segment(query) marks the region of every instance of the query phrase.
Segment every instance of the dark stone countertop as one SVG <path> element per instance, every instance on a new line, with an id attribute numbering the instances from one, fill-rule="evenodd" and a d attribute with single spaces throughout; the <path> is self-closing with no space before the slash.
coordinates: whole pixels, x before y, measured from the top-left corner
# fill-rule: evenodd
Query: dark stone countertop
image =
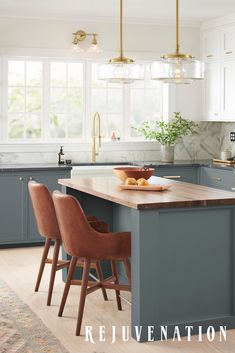
<path id="1" fill-rule="evenodd" d="M 26 164 L 28 163 L 22 164 L 0 164 L 0 172 L 7 171 L 23 171 L 32 170 L 36 171 L 49 170 L 71 170 L 73 166 L 79 167 L 80 166 L 101 166 L 110 165 L 115 167 L 115 165 L 124 165 L 122 166 L 129 165 L 155 167 L 176 167 L 174 166 L 184 167 L 197 166 L 195 167 L 203 166 L 220 169 L 229 170 L 235 170 L 235 165 L 230 165 L 215 163 L 211 160 L 205 160 L 189 161 L 191 160 L 181 161 L 179 160 L 172 163 L 167 163 L 159 161 L 149 161 L 145 162 L 141 161 L 127 162 L 110 162 L 88 163 L 74 163 L 67 165 L 59 165 L 55 163 L 36 163 L 32 164 L 32 163 Z"/>
<path id="2" fill-rule="evenodd" d="M 203 166 L 213 168 L 229 170 L 233 170 L 235 169 L 235 165 L 232 165 L 220 163 L 215 163 L 214 164 L 212 160 L 205 160 L 189 161 L 191 160 L 182 161 L 178 160 L 180 161 L 175 161 L 172 163 L 167 163 L 159 161 L 138 162 L 132 163 L 138 165 L 152 167 L 176 167 L 174 166 L 184 167 L 197 166 L 195 167 Z"/>
<path id="3" fill-rule="evenodd" d="M 48 164 L 44 163 L 40 164 L 34 164 L 30 163 L 28 164 L 24 163 L 26 164 L 0 164 L 0 172 L 8 171 L 8 172 L 33 170 L 34 171 L 54 170 L 71 170 L 73 166 L 69 165 L 59 165 L 54 163 Z"/>

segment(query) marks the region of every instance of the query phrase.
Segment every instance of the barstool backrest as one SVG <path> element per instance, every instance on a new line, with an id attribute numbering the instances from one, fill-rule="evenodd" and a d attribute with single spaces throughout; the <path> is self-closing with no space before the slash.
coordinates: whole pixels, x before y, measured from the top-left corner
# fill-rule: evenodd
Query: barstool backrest
<path id="1" fill-rule="evenodd" d="M 32 181 L 28 182 L 28 187 L 32 203 L 33 208 L 38 230 L 41 236 L 48 238 L 55 239 L 61 239 L 60 231 L 57 220 L 54 206 L 51 194 L 47 187 L 45 185 Z"/>
<path id="2" fill-rule="evenodd" d="M 98 246 L 99 248 L 99 244 L 96 240 L 97 236 L 96 230 L 92 229 L 77 199 L 70 195 L 68 195 L 55 191 L 53 194 L 53 199 L 55 207 L 57 217 L 64 246 L 67 253 L 72 256 L 81 257 L 92 257 L 96 252 Z"/>

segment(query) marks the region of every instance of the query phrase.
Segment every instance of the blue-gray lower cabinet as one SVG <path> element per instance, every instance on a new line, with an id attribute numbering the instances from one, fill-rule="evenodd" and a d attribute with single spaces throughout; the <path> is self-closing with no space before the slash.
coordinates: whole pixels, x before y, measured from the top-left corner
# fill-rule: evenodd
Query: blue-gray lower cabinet
<path id="1" fill-rule="evenodd" d="M 174 166 L 162 166 L 156 167 L 154 174 L 156 176 L 162 177 L 164 178 L 176 180 L 191 183 L 197 184 L 198 182 L 198 166 L 178 166 L 172 165 Z"/>
<path id="2" fill-rule="evenodd" d="M 25 224 L 24 220 L 26 203 L 25 194 L 25 189 L 22 177 L 22 173 L 20 174 L 17 173 L 11 174 L 0 173 L 0 223 L 1 227 L 0 234 L 0 244 L 19 242 L 20 243 L 24 241 L 25 235 Z"/>
<path id="3" fill-rule="evenodd" d="M 28 191 L 28 180 L 34 180 L 46 184 L 50 190 L 60 189 L 57 180 L 60 178 L 70 178 L 70 170 L 50 170 L 46 171 L 41 171 L 5 172 L 0 172 L 0 222 L 1 226 L 0 235 L 0 246 L 14 246 L 41 242 L 42 238 L 38 233 L 35 221 L 30 198 Z"/>
<path id="4" fill-rule="evenodd" d="M 201 167 L 200 170 L 200 184 L 203 185 L 215 188 L 231 191 L 233 190 L 235 182 L 234 183 L 235 176 L 233 170 L 224 170 L 216 168 L 205 167 Z"/>

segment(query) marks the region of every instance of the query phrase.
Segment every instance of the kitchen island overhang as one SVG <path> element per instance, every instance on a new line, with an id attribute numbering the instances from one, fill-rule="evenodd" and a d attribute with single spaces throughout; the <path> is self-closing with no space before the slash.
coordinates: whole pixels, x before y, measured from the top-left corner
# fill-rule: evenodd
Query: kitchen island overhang
<path id="1" fill-rule="evenodd" d="M 202 326 L 202 332 L 206 332 L 209 326 L 213 326 L 216 331 L 222 326 L 235 329 L 235 276 L 234 272 L 235 264 L 234 256 L 235 252 L 235 196 L 232 192 L 228 192 L 197 185 L 179 182 L 172 182 L 172 190 L 161 192 L 121 191 L 118 187 L 119 181 L 112 177 L 89 177 L 88 175 L 74 179 L 63 179 L 59 181 L 66 193 L 76 196 L 79 200 L 86 214 L 93 214 L 109 223 L 110 229 L 114 231 L 132 231 L 132 312 L 131 316 L 132 336 L 136 338 L 135 326 L 142 327 L 141 341 L 148 341 L 148 326 L 168 326 L 168 337 L 173 337 L 175 325 L 179 327 L 182 335 L 187 335 L 185 326 L 194 326 L 193 334 L 199 331 L 197 327 Z M 154 182 L 166 182 L 164 179 L 153 177 Z M 157 329 L 153 339 L 160 339 Z"/>

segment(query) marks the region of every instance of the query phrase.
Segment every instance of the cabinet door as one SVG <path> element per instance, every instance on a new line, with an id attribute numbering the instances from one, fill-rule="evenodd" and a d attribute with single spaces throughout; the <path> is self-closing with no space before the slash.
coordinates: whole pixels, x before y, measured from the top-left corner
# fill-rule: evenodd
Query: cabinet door
<path id="1" fill-rule="evenodd" d="M 233 179 L 234 177 L 233 170 L 221 170 L 217 168 L 201 167 L 201 174 L 200 172 L 201 177 L 200 184 L 203 185 L 215 188 L 231 191 L 233 190 Z"/>
<path id="2" fill-rule="evenodd" d="M 212 29 L 214 30 L 207 30 L 202 33 L 202 52 L 203 60 L 207 62 L 214 60 L 218 60 L 219 59 L 220 47 L 220 35 L 218 30 L 216 29 Z"/>
<path id="3" fill-rule="evenodd" d="M 231 61 L 224 62 L 222 69 L 222 90 L 221 94 L 222 98 L 221 107 L 221 120 L 228 121 L 234 121 L 235 119 L 235 101 L 234 97 L 235 87 L 235 60 Z"/>
<path id="4" fill-rule="evenodd" d="M 4 173 L 0 173 L 0 193 L 1 197 L 0 218 L 1 231 L 0 232 L 0 244 L 20 243 L 24 241 L 26 237 L 25 226 L 25 217 L 24 219 L 26 202 L 25 197 L 25 188 L 24 177 L 20 174 Z"/>
<path id="5" fill-rule="evenodd" d="M 32 179 L 40 183 L 47 185 L 50 191 L 58 190 L 62 189 L 58 183 L 58 179 L 65 178 L 69 178 L 70 176 L 70 172 L 68 171 L 64 171 L 60 172 L 56 171 L 47 171 L 43 172 L 32 172 L 32 174 L 28 175 L 28 181 Z M 27 192 L 28 205 L 27 210 L 27 239 L 32 242 L 35 241 L 43 241 L 43 238 L 39 235 L 33 211 L 29 193 Z"/>
<path id="6" fill-rule="evenodd" d="M 215 121 L 220 120 L 220 64 L 218 63 L 208 63 L 207 62 L 205 71 L 204 88 L 204 93 L 203 98 L 204 96 L 204 120 L 211 121 Z"/>
<path id="7" fill-rule="evenodd" d="M 156 167 L 154 174 L 156 176 L 162 177 L 170 180 L 174 180 L 191 183 L 197 183 L 197 167 L 193 167 L 193 166 L 186 167 L 182 166 L 183 167 L 177 166 L 166 167 L 160 166 L 162 167 Z"/>
<path id="8" fill-rule="evenodd" d="M 223 28 L 221 33 L 222 37 L 222 56 L 225 60 L 232 57 L 235 57 L 235 25 L 228 25 Z"/>

